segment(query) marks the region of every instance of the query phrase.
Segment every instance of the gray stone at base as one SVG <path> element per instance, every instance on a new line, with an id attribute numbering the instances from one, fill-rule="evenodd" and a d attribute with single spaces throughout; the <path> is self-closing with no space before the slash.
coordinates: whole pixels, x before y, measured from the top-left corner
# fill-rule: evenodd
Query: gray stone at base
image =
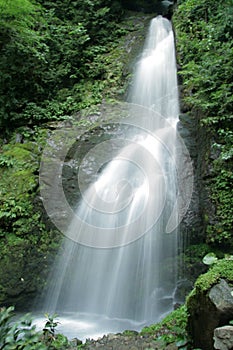
<path id="1" fill-rule="evenodd" d="M 233 349 L 233 326 L 228 325 L 226 326 L 220 327 L 215 329 L 214 332 L 214 349 L 221 350 L 229 350 Z"/>
<path id="2" fill-rule="evenodd" d="M 221 279 L 219 283 L 213 287 L 211 289 L 209 293 L 209 297 L 212 302 L 219 311 L 224 314 L 227 313 L 232 316 L 233 306 L 233 298 L 231 293 L 232 289 L 225 280 Z"/>

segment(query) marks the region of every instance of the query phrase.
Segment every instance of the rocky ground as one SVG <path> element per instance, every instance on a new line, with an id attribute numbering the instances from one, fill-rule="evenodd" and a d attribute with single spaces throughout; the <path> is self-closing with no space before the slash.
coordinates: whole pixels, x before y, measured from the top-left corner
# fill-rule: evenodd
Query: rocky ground
<path id="1" fill-rule="evenodd" d="M 145 350 L 149 349 L 160 350 L 160 349 L 175 350 L 179 348 L 174 343 L 164 346 L 164 342 L 155 339 L 154 335 L 142 335 L 136 332 L 131 332 L 131 330 L 129 335 L 121 334 L 109 334 L 97 340 L 87 340 L 84 347 L 85 350 L 99 349 L 110 350 Z"/>

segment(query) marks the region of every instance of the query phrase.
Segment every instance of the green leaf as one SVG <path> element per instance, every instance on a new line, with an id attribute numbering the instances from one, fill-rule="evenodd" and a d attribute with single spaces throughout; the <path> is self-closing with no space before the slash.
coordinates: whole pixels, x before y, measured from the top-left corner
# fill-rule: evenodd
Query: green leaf
<path id="1" fill-rule="evenodd" d="M 180 340 L 176 342 L 176 346 L 180 348 L 182 347 L 182 348 L 187 345 L 188 341 L 188 339 L 186 338 L 182 338 L 184 339 L 180 339 Z"/>
<path id="2" fill-rule="evenodd" d="M 218 259 L 215 254 L 216 253 L 208 253 L 202 260 L 204 264 L 208 265 L 212 265 L 212 264 L 216 263 L 216 262 Z"/>

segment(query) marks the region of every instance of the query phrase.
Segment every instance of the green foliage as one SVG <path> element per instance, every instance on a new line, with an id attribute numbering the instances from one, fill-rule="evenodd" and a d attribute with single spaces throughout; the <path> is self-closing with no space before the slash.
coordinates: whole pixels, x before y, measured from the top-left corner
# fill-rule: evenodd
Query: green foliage
<path id="1" fill-rule="evenodd" d="M 178 309 L 175 310 L 163 319 L 160 323 L 143 328 L 141 332 L 142 335 L 147 335 L 145 334 L 153 335 L 155 339 L 163 343 L 164 346 L 170 343 L 176 342 L 177 343 L 187 344 L 188 340 L 187 339 L 187 334 L 186 330 L 187 322 L 187 312 L 185 304 Z"/>
<path id="2" fill-rule="evenodd" d="M 28 0 L 13 0 L 15 1 L 0 0 L 0 25 L 6 29 L 10 29 L 12 28 L 16 30 L 20 30 L 22 34 L 27 35 L 33 22 L 33 16 L 36 11 L 36 6 Z"/>
<path id="3" fill-rule="evenodd" d="M 0 153 L 0 167 L 9 167 L 13 166 L 14 163 L 12 159 L 11 160 L 8 156 L 4 155 L 1 155 Z"/>
<path id="4" fill-rule="evenodd" d="M 231 168 L 231 164 L 225 164 L 219 159 L 214 162 L 214 168 L 216 172 L 216 177 L 212 181 L 212 200 L 215 205 L 216 209 L 216 215 L 218 222 L 214 225 L 208 225 L 207 230 L 207 240 L 211 243 L 217 243 L 229 248 L 231 248 L 232 238 L 233 211 L 232 202 L 232 192 L 233 176 Z"/>
<path id="5" fill-rule="evenodd" d="M 18 114 L 24 109 L 28 101 L 35 99 L 36 96 L 41 96 L 42 88 L 39 78 L 40 73 L 39 70 L 45 59 L 44 56 L 47 49 L 38 32 L 34 30 L 31 26 L 27 28 L 27 32 L 25 35 L 25 29 L 22 33 L 21 27 L 10 24 L 5 18 L 4 23 L 7 23 L 7 27 L 2 24 L 0 27 L 0 33 L 3 38 L 0 48 L 1 55 L 0 66 L 1 71 L 0 90 L 0 102 L 1 106 L 0 113 L 0 128 L 2 127 L 6 128 L 8 124 L 18 118 Z M 34 21 L 34 25 L 36 25 L 36 15 Z"/>
<path id="6" fill-rule="evenodd" d="M 42 219 L 43 213 L 40 205 L 35 203 L 38 192 L 38 177 L 40 156 L 43 146 L 46 141 L 48 130 L 38 127 L 31 128 L 27 127 L 20 127 L 15 133 L 11 135 L 11 139 L 1 147 L 0 156 L 0 177 L 1 181 L 0 192 L 0 298 L 0 302 L 5 302 L 14 296 L 16 302 L 23 303 L 23 298 L 27 298 L 25 291 L 29 290 L 34 291 L 38 288 L 38 285 L 43 286 L 43 278 L 45 278 L 48 270 L 48 258 L 57 247 L 60 237 L 56 231 L 46 228 Z M 33 261 L 29 260 L 33 257 Z"/>
<path id="7" fill-rule="evenodd" d="M 185 250 L 185 254 L 192 259 L 192 262 L 200 262 L 200 261 L 204 255 L 209 253 L 211 252 L 210 247 L 206 244 L 200 243 L 202 244 L 191 245 Z"/>
<path id="8" fill-rule="evenodd" d="M 55 330 L 57 323 L 54 319 L 55 315 L 53 316 L 46 315 L 47 319 L 43 332 L 36 330 L 36 326 L 32 324 L 32 320 L 29 315 L 26 315 L 17 321 L 13 321 L 14 313 L 14 307 L 0 309 L 0 348 L 6 350 L 16 350 L 14 349 L 23 350 L 58 350 L 73 349 L 72 345 L 64 335 L 60 334 L 55 334 Z"/>
<path id="9" fill-rule="evenodd" d="M 119 18 L 118 14 L 122 14 L 121 7 L 117 1 L 101 0 L 95 1 L 85 0 L 80 3 L 75 1 L 49 1 L 39 0 L 33 3 L 28 0 L 6 1 L 0 0 L 0 33 L 2 40 L 0 47 L 1 58 L 0 63 L 1 76 L 0 87 L 0 129 L 7 129 L 13 126 L 39 124 L 44 121 L 59 119 L 72 114 L 87 105 L 98 103 L 102 100 L 107 89 L 103 89 L 102 83 L 104 71 L 102 55 L 108 52 L 112 44 L 110 40 L 117 41 L 122 32 L 114 30 Z M 88 103 L 83 101 L 82 90 L 87 80 L 89 92 L 92 98 Z M 93 79 L 97 80 L 92 88 Z M 112 89 L 109 85 L 108 91 Z"/>
<path id="10" fill-rule="evenodd" d="M 14 200 L 19 205 L 18 199 L 22 200 L 22 202 L 33 199 L 38 186 L 38 175 L 39 159 L 42 148 L 46 141 L 48 131 L 42 128 L 37 127 L 31 128 L 26 127 L 17 129 L 17 132 L 13 134 L 10 142 L 2 146 L 0 153 L 0 174 L 1 178 L 0 199 L 0 204 L 9 208 L 14 207 Z M 22 208 L 18 211 L 25 211 L 23 203 Z M 24 143 L 17 142 L 17 137 L 19 140 Z M 4 216 L 1 213 L 0 216 Z"/>
<path id="11" fill-rule="evenodd" d="M 47 318 L 46 323 L 43 329 L 43 333 L 47 336 L 49 337 L 50 336 L 54 337 L 55 333 L 55 330 L 58 325 L 58 322 L 54 320 L 58 315 L 55 314 L 50 316 L 49 314 L 45 314 L 46 318 Z"/>
<path id="12" fill-rule="evenodd" d="M 232 40 L 233 25 L 231 19 L 233 14 L 231 0 L 225 1 L 223 6 L 221 2 L 210 2 L 202 0 L 194 1 L 188 0 L 183 2 L 178 8 L 175 18 L 176 31 L 178 36 L 178 47 L 179 59 L 182 60 L 182 75 L 184 79 L 184 85 L 186 89 L 186 101 L 190 106 L 203 111 L 203 118 L 202 123 L 210 125 L 214 123 L 218 123 L 231 117 L 232 91 L 232 80 L 233 70 L 231 62 L 233 57 Z"/>
<path id="13" fill-rule="evenodd" d="M 209 223 L 207 230 L 207 242 L 213 244 L 219 244 L 223 247 L 231 249 L 233 240 L 232 231 L 233 218 L 232 195 L 233 180 L 232 173 L 233 151 L 232 109 L 233 95 L 233 68 L 232 64 L 233 56 L 233 5 L 232 0 L 223 1 L 189 0 L 184 0 L 178 7 L 174 17 L 174 22 L 176 30 L 178 58 L 182 67 L 180 74 L 183 81 L 184 91 L 184 100 L 188 109 L 199 118 L 200 127 L 204 127 L 212 140 L 211 153 L 214 157 L 210 160 L 212 172 L 208 184 L 213 204 L 216 209 L 214 222 Z"/>
<path id="14" fill-rule="evenodd" d="M 6 167 L 0 168 L 1 179 L 0 200 L 0 222 L 2 228 L 9 229 L 12 225 L 17 224 L 17 220 L 25 218 L 30 219 L 33 215 L 32 210 L 32 194 L 38 186 L 38 183 L 34 173 L 37 170 L 38 164 L 34 154 L 31 149 L 35 148 L 35 144 L 31 143 L 23 144 L 16 144 L 15 145 L 9 144 L 2 147 L 2 153 L 1 157 L 5 160 L 4 164 L 6 165 L 6 159 L 8 166 Z"/>
<path id="15" fill-rule="evenodd" d="M 22 349 L 39 350 L 46 350 L 49 348 L 41 341 L 42 337 L 42 334 L 36 331 L 36 326 L 32 324 L 32 320 L 27 316 L 12 324 L 13 313 L 14 307 L 10 307 L 6 309 L 4 308 L 0 310 L 0 348 L 6 350 Z"/>

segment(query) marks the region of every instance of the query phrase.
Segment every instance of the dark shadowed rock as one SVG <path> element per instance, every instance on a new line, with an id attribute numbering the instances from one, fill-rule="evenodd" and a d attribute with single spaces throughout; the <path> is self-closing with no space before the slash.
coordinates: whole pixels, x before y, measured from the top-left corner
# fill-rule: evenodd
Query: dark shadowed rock
<path id="1" fill-rule="evenodd" d="M 232 319 L 233 315 L 233 302 L 232 289 L 224 279 L 221 279 L 219 283 L 215 285 L 207 291 L 203 291 L 199 290 L 189 298 L 188 307 L 189 316 L 188 325 L 190 334 L 194 342 L 194 346 L 200 348 L 204 350 L 212 350 L 214 347 L 213 337 L 214 335 L 214 329 L 218 327 L 226 324 Z"/>

